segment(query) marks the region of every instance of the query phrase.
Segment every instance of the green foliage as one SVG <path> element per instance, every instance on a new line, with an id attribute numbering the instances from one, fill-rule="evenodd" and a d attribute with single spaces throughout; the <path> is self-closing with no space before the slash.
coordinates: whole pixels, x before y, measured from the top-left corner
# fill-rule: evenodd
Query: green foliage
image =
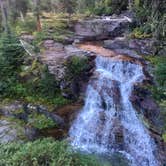
<path id="1" fill-rule="evenodd" d="M 166 100 L 166 57 L 162 56 L 164 57 L 156 56 L 150 56 L 145 58 L 150 61 L 154 68 L 153 73 L 155 77 L 156 83 L 158 85 L 152 86 L 150 86 L 149 89 L 150 89 L 152 93 L 154 98 L 158 101 L 161 102 L 162 100 Z"/>
<path id="2" fill-rule="evenodd" d="M 94 10 L 93 11 L 94 14 L 101 15 L 105 14 L 106 15 L 110 15 L 112 13 L 112 9 L 111 4 L 112 0 L 105 0 L 104 2 L 102 1 L 96 3 L 95 6 Z"/>
<path id="3" fill-rule="evenodd" d="M 115 13 L 120 13 L 122 11 L 127 9 L 128 1 L 126 0 L 78 0 L 77 3 L 77 12 L 85 13 L 88 12 L 92 14 L 101 15 L 109 15 Z"/>
<path id="4" fill-rule="evenodd" d="M 56 96 L 55 96 L 52 98 L 48 98 L 47 96 L 43 97 L 40 96 L 36 94 L 34 95 L 30 94 L 32 95 L 26 95 L 24 99 L 26 102 L 37 104 L 41 104 L 49 106 L 62 106 L 70 103 L 71 101 L 66 99 L 63 97 L 62 96 L 62 95 L 57 93 Z"/>
<path id="5" fill-rule="evenodd" d="M 6 94 L 11 92 L 11 87 L 17 80 L 19 70 L 20 72 L 20 67 L 23 62 L 24 52 L 24 51 L 17 37 L 16 38 L 13 34 L 9 33 L 10 34 L 5 34 L 1 37 L 0 44 L 0 79 L 1 77 L 0 84 L 0 96 L 6 95 Z"/>
<path id="6" fill-rule="evenodd" d="M 143 39 L 152 37 L 152 34 L 150 28 L 149 29 L 148 25 L 143 25 L 145 26 L 135 28 L 131 34 L 130 35 L 131 38 Z"/>
<path id="7" fill-rule="evenodd" d="M 74 34 L 69 30 L 69 19 L 70 19 L 68 15 L 62 14 L 43 14 L 42 25 L 42 31 L 40 32 L 36 32 L 34 33 L 35 39 L 34 43 L 32 43 L 36 46 L 40 45 L 42 41 L 48 39 L 52 39 L 59 42 L 63 42 L 66 37 L 72 37 L 70 36 Z"/>
<path id="8" fill-rule="evenodd" d="M 1 38 L 0 45 L 0 79 L 1 77 L 0 84 L 0 98 L 6 98 L 22 99 L 28 101 L 40 103 L 45 104 L 54 104 L 58 106 L 61 105 L 68 103 L 68 101 L 61 96 L 59 90 L 55 76 L 49 73 L 48 68 L 40 62 L 37 58 L 33 57 L 25 56 L 25 53 L 19 41 L 14 35 L 10 34 L 6 34 Z"/>
<path id="9" fill-rule="evenodd" d="M 24 18 L 24 22 L 23 20 L 18 20 L 16 23 L 16 28 L 15 26 L 16 33 L 20 35 L 22 33 L 28 33 L 32 34 L 35 30 L 36 32 L 36 19 L 34 17 L 26 16 L 28 17 Z"/>
<path id="10" fill-rule="evenodd" d="M 66 67 L 66 71 L 72 78 L 75 77 L 79 76 L 82 72 L 86 70 L 88 66 L 88 59 L 86 57 L 74 56 L 69 60 L 67 61 L 65 65 Z"/>
<path id="11" fill-rule="evenodd" d="M 166 88 L 166 57 L 162 57 L 158 59 L 155 72 L 156 78 L 158 82 L 161 87 Z"/>
<path id="12" fill-rule="evenodd" d="M 163 135 L 164 142 L 166 142 L 166 133 L 164 134 Z"/>
<path id="13" fill-rule="evenodd" d="M 149 87 L 149 88 L 151 91 L 153 96 L 156 100 L 160 106 L 160 116 L 163 123 L 162 129 L 164 133 L 166 133 L 166 57 L 154 56 L 150 56 L 148 59 L 154 67 L 154 71 L 153 72 L 155 77 L 156 83 L 157 84 Z M 163 138 L 166 142 L 166 134 L 164 134 L 163 133 Z"/>
<path id="14" fill-rule="evenodd" d="M 28 119 L 28 124 L 29 124 L 34 127 L 38 129 L 43 129 L 52 128 L 56 126 L 56 125 L 52 119 L 48 118 L 44 115 L 35 114 L 31 114 Z"/>
<path id="15" fill-rule="evenodd" d="M 155 45 L 157 51 L 160 51 L 165 44 L 164 44 L 166 33 L 165 28 L 166 30 L 166 15 L 164 11 L 166 10 L 165 6 L 165 1 L 159 0 L 155 0 L 151 2 L 150 2 L 147 0 L 143 1 L 135 0 L 135 2 L 134 11 L 136 12 L 137 20 L 137 26 L 141 27 L 144 31 L 144 33 L 147 33 L 147 28 L 148 26 L 148 31 L 150 30 L 151 33 L 155 42 L 159 42 Z"/>
<path id="16" fill-rule="evenodd" d="M 17 37 L 14 35 L 10 33 L 9 34 L 5 34 L 1 36 L 0 45 L 0 75 L 1 79 L 10 76 L 14 75 L 19 69 L 20 65 L 23 61 L 24 51 Z"/>
<path id="17" fill-rule="evenodd" d="M 97 162 L 94 157 L 91 157 L 87 155 L 82 155 L 74 153 L 70 150 L 67 144 L 68 143 L 56 141 L 50 138 L 39 140 L 33 142 L 29 142 L 25 144 L 14 143 L 6 144 L 1 144 L 0 147 L 0 160 L 1 166 L 8 166 L 6 165 L 18 166 L 22 165 L 23 166 L 30 166 L 28 165 L 37 166 L 47 166 L 45 165 L 54 166 L 83 166 L 100 166 Z"/>

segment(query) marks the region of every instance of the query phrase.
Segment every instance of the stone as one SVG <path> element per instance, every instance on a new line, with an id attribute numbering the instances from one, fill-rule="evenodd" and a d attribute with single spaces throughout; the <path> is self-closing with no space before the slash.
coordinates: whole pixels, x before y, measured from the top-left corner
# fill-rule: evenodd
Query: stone
<path id="1" fill-rule="evenodd" d="M 13 124 L 12 124 L 6 120 L 0 120 L 0 143 L 6 143 L 11 142 L 17 140 L 18 140 L 17 130 L 14 128 Z"/>
<path id="2" fill-rule="evenodd" d="M 116 37 L 120 35 L 124 32 L 125 32 L 128 27 L 131 23 L 131 21 L 128 17 L 124 16 L 118 17 L 110 17 L 108 20 L 107 17 L 88 20 L 83 20 L 76 23 L 75 28 L 75 32 L 77 37 L 83 41 L 101 40 L 106 39 L 110 37 Z"/>
<path id="3" fill-rule="evenodd" d="M 133 39 L 129 40 L 129 48 L 135 50 L 140 54 L 145 55 L 152 55 L 154 51 L 153 43 L 154 45 L 154 43 L 152 39 Z"/>
<path id="4" fill-rule="evenodd" d="M 114 50 L 116 54 L 127 55 L 134 58 L 141 58 L 141 56 L 139 56 L 137 52 L 133 50 L 129 49 L 114 49 Z"/>
<path id="5" fill-rule="evenodd" d="M 105 48 L 112 49 L 121 49 L 128 48 L 128 43 L 124 37 L 120 37 L 122 38 L 116 38 L 113 40 L 105 40 L 103 45 Z"/>
<path id="6" fill-rule="evenodd" d="M 33 35 L 26 34 L 22 34 L 24 35 L 21 35 L 21 39 L 29 43 L 33 43 L 33 42 L 35 38 Z"/>
<path id="7" fill-rule="evenodd" d="M 118 53 L 123 53 L 131 56 L 136 57 L 139 55 L 152 55 L 154 51 L 153 43 L 154 45 L 154 43 L 152 39 L 129 39 L 126 37 L 117 37 L 117 38 L 110 40 L 105 40 L 103 45 L 105 49 L 106 48 L 113 50 Z"/>
<path id="8" fill-rule="evenodd" d="M 138 112 L 144 115 L 143 116 L 150 121 L 153 125 L 157 127 L 158 126 L 159 128 L 159 114 L 160 112 L 159 107 L 152 97 L 150 96 L 150 92 L 141 85 L 134 85 L 134 88 L 131 96 L 130 99 L 137 111 L 141 111 L 142 109 L 142 112 Z"/>
<path id="9" fill-rule="evenodd" d="M 0 106 L 0 113 L 2 116 L 11 117 L 9 116 L 13 116 L 18 113 L 17 112 L 17 111 L 22 109 L 22 105 L 19 101 L 15 101 L 9 104 L 5 104 Z"/>
<path id="10" fill-rule="evenodd" d="M 4 118 L 3 120 L 1 117 L 0 122 L 0 143 L 7 143 L 15 141 L 22 141 L 20 142 L 27 140 L 33 140 L 36 136 L 36 130 L 32 128 L 28 127 L 24 128 L 25 127 L 21 126 L 15 122 L 10 120 L 10 121 Z"/>

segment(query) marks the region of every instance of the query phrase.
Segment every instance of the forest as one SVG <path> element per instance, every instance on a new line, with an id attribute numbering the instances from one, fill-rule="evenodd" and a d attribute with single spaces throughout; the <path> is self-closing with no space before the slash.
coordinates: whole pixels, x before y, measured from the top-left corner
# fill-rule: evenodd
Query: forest
<path id="1" fill-rule="evenodd" d="M 125 166 L 166 166 L 166 0 L 0 0 L 0 166 Z"/>

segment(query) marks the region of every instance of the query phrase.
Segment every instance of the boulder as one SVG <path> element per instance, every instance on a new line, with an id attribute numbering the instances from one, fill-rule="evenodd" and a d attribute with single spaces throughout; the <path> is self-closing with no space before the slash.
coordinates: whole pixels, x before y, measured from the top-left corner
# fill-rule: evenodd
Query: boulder
<path id="1" fill-rule="evenodd" d="M 8 117 L 16 116 L 15 115 L 22 110 L 22 106 L 21 102 L 17 101 L 15 101 L 9 104 L 4 104 L 0 106 L 0 115 Z"/>
<path id="2" fill-rule="evenodd" d="M 7 143 L 15 141 L 16 141 L 33 140 L 36 136 L 36 132 L 33 128 L 27 127 L 26 128 L 20 125 L 15 122 L 10 120 L 10 121 L 6 119 L 2 119 L 1 117 L 0 122 L 0 143 Z"/>
<path id="3" fill-rule="evenodd" d="M 129 39 L 125 37 L 117 37 L 117 38 L 110 40 L 105 40 L 103 46 L 106 48 L 113 50 L 118 53 L 120 54 L 124 54 L 123 53 L 131 56 L 135 56 L 135 57 L 139 55 L 152 55 L 154 51 L 153 43 L 154 45 L 154 43 L 152 39 Z"/>
<path id="4" fill-rule="evenodd" d="M 83 20 L 76 23 L 75 28 L 75 32 L 78 39 L 84 41 L 101 40 L 106 39 L 110 37 L 116 37 L 120 35 L 125 32 L 132 21 L 131 19 L 125 16 L 121 16 L 123 17 L 106 17 L 95 19 L 87 20 Z"/>
<path id="5" fill-rule="evenodd" d="M 21 39 L 29 43 L 33 43 L 33 42 L 35 38 L 33 35 L 27 34 L 23 34 L 21 37 Z"/>

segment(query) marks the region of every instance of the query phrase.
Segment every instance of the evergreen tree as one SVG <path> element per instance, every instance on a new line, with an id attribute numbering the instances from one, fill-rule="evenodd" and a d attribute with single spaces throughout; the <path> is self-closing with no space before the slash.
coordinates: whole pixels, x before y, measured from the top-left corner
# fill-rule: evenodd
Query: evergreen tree
<path id="1" fill-rule="evenodd" d="M 0 45 L 0 94 L 2 95 L 8 92 L 5 91 L 10 91 L 10 85 L 17 81 L 18 73 L 21 67 L 23 60 L 24 51 L 18 39 L 13 34 L 9 33 L 5 33 L 1 38 Z"/>

